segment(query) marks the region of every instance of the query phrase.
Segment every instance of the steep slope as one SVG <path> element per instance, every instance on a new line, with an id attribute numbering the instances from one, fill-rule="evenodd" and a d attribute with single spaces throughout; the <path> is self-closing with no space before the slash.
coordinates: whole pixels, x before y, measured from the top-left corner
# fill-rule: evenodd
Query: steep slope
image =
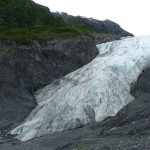
<path id="1" fill-rule="evenodd" d="M 69 25 L 72 25 L 84 27 L 90 29 L 97 31 L 95 32 L 103 33 L 111 35 L 117 35 L 119 37 L 132 36 L 134 35 L 130 33 L 121 28 L 118 24 L 109 20 L 102 21 L 91 18 L 88 18 L 79 16 L 75 17 L 76 16 L 69 15 L 66 13 L 53 13 L 57 16 L 62 17 L 65 23 Z"/>
<path id="2" fill-rule="evenodd" d="M 103 37 L 104 41 L 113 40 L 118 39 L 123 36 L 131 36 L 133 35 L 129 33 L 120 28 L 120 26 L 110 21 L 100 21 L 93 19 L 90 20 L 86 18 L 76 17 L 70 16 L 68 15 L 70 19 L 67 22 L 64 16 L 65 15 L 60 15 L 50 12 L 48 8 L 35 3 L 31 0 L 21 0 L 23 1 L 17 0 L 0 0 L 0 35 L 0 39 L 5 40 L 19 41 L 19 43 L 24 44 L 29 44 L 30 40 L 47 41 L 52 40 L 58 38 L 67 38 L 81 36 L 86 35 L 91 36 L 94 38 L 99 36 L 100 32 L 101 34 L 103 33 L 108 35 L 100 35 L 100 37 Z M 96 38 L 96 40 L 102 42 L 97 38 Z"/>
<path id="3" fill-rule="evenodd" d="M 104 44 L 98 45 L 99 53 L 100 53 L 92 62 L 77 70 L 56 81 L 35 93 L 36 100 L 38 105 L 33 111 L 25 122 L 13 130 L 12 129 L 11 134 L 20 134 L 16 137 L 23 141 L 28 140 L 32 138 L 41 136 L 45 134 L 50 134 L 61 131 L 80 127 L 90 123 L 101 121 L 109 116 L 114 116 L 119 110 L 130 102 L 134 99 L 130 93 L 130 88 L 132 84 L 136 81 L 141 73 L 146 67 L 150 66 L 150 36 L 141 36 L 143 37 L 128 38 L 123 40 L 111 42 Z"/>

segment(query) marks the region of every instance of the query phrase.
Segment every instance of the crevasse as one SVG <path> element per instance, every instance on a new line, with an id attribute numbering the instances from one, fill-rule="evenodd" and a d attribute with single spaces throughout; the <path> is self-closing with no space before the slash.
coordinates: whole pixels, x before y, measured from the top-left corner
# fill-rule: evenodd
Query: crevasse
<path id="1" fill-rule="evenodd" d="M 20 125 L 14 129 L 9 133 L 14 134 L 18 134 L 17 139 L 24 141 L 47 134 L 51 134 L 62 131 L 72 129 L 88 124 L 100 121 L 104 119 L 109 116 L 113 116 L 123 107 L 127 104 L 134 99 L 130 93 L 130 87 L 138 78 L 140 74 L 146 67 L 150 66 L 150 36 L 142 36 L 140 37 L 136 37 L 128 38 L 121 40 L 110 42 L 98 45 L 96 46 L 99 50 L 99 54 L 92 62 L 54 82 L 40 90 L 35 93 L 36 100 L 38 105 L 31 113 L 27 119 Z"/>

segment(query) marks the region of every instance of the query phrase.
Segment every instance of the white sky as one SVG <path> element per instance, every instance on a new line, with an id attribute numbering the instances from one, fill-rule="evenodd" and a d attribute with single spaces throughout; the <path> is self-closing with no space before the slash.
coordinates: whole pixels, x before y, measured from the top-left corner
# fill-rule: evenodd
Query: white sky
<path id="1" fill-rule="evenodd" d="M 65 12 L 72 15 L 78 15 L 86 17 L 90 17 L 101 20 L 109 19 L 117 23 L 124 29 L 134 34 L 135 35 L 150 35 L 150 0 L 34 0 L 35 2 L 49 7 L 51 11 L 56 11 Z"/>

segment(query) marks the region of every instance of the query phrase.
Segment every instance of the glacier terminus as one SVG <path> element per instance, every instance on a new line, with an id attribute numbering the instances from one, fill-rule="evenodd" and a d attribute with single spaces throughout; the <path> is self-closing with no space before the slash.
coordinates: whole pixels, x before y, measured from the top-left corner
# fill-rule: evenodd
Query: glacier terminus
<path id="1" fill-rule="evenodd" d="M 97 45 L 99 51 L 99 55 L 92 61 L 88 64 L 77 70 L 67 75 L 60 79 L 56 80 L 42 89 L 41 89 L 35 93 L 35 97 L 37 102 L 37 106 L 35 108 L 24 122 L 10 132 L 10 134 L 17 134 L 17 137 L 19 140 L 26 141 L 36 137 L 40 137 L 40 136 L 77 128 L 85 125 L 101 121 L 110 116 L 114 116 L 117 112 L 131 101 L 135 99 L 130 93 L 131 86 L 136 82 L 139 76 L 146 67 L 150 67 L 150 36 L 141 36 L 139 37 L 130 37 L 120 40 Z"/>

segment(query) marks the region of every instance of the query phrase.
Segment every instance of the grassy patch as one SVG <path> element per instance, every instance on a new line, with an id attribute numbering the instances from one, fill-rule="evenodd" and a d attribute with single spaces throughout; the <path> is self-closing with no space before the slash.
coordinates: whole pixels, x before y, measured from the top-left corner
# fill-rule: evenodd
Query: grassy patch
<path id="1" fill-rule="evenodd" d="M 37 26 L 19 27 L 18 28 L 14 27 L 0 28 L 0 39 L 3 40 L 11 40 L 13 41 L 27 43 L 32 40 L 43 41 L 48 40 L 52 40 L 56 38 L 65 38 L 74 37 L 82 35 L 87 35 L 95 31 L 89 30 L 89 29 L 76 26 L 70 26 L 54 27 L 46 25 L 35 25 Z"/>

